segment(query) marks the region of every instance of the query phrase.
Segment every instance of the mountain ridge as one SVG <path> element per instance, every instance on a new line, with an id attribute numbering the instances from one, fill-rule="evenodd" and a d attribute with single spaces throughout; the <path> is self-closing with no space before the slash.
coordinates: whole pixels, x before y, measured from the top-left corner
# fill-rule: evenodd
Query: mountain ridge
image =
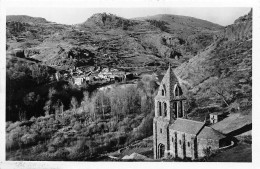
<path id="1" fill-rule="evenodd" d="M 6 21 L 9 22 L 18 22 L 29 23 L 27 22 L 32 23 L 51 23 L 44 18 L 40 17 L 34 17 L 26 15 L 7 15 L 6 17 Z"/>
<path id="2" fill-rule="evenodd" d="M 153 20 L 145 21 L 131 20 L 120 17 L 113 14 L 99 13 L 93 15 L 84 22 L 76 25 L 67 25 L 48 23 L 45 24 L 27 25 L 24 21 L 30 21 L 34 19 L 28 18 L 23 20 L 23 22 L 7 23 L 7 37 L 14 40 L 9 40 L 9 50 L 19 47 L 15 41 L 15 39 L 28 41 L 30 39 L 39 40 L 41 41 L 36 43 L 39 44 L 37 50 L 44 47 L 44 51 L 40 50 L 39 54 L 34 56 L 34 59 L 44 60 L 46 64 L 54 64 L 60 65 L 60 59 L 67 63 L 66 69 L 72 65 L 77 66 L 79 61 L 71 61 L 67 62 L 68 56 L 65 57 L 66 53 L 71 49 L 68 49 L 63 52 L 59 53 L 59 46 L 55 47 L 54 45 L 61 41 L 60 46 L 65 49 L 73 47 L 76 44 L 81 44 L 79 48 L 90 50 L 95 54 L 93 59 L 95 63 L 109 63 L 117 65 L 125 66 L 164 65 L 164 63 L 172 62 L 173 65 L 178 65 L 183 62 L 188 60 L 193 54 L 207 46 L 213 41 L 214 31 L 204 31 L 204 28 L 198 27 L 195 32 L 189 28 L 185 25 L 181 27 L 187 28 L 182 31 L 180 27 L 177 29 L 187 36 L 180 35 L 177 33 L 171 33 L 167 31 L 169 23 Z M 109 59 L 103 57 L 107 55 L 111 55 Z M 51 49 L 46 51 L 46 47 Z M 53 51 L 57 51 L 54 56 Z M 110 44 L 106 42 L 110 40 Z M 101 60 L 106 60 L 105 62 Z"/>

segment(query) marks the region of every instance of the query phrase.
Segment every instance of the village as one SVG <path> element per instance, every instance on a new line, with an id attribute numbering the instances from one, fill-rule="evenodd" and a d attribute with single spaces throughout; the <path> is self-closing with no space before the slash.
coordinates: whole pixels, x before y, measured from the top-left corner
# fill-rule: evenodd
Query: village
<path id="1" fill-rule="evenodd" d="M 126 80 L 131 80 L 136 78 L 137 74 L 132 73 L 116 69 L 117 68 L 111 68 L 105 67 L 103 68 L 99 66 L 98 67 L 90 66 L 88 67 L 73 67 L 75 68 L 68 70 L 70 71 L 62 70 L 57 70 L 57 72 L 53 75 L 50 78 L 51 81 L 58 81 L 62 80 L 69 81 L 73 84 L 79 86 L 79 87 L 88 84 L 94 85 L 95 84 L 113 83 L 118 82 L 126 82 Z"/>

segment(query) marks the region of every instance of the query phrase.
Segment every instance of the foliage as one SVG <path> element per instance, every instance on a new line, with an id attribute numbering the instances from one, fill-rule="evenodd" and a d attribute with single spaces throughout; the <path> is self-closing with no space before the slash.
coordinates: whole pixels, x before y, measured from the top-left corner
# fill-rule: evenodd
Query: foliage
<path id="1" fill-rule="evenodd" d="M 168 23 L 164 21 L 153 20 L 147 19 L 149 20 L 145 20 L 147 21 L 152 25 L 159 28 L 161 31 L 169 32 L 169 28 L 166 26 Z"/>
<path id="2" fill-rule="evenodd" d="M 71 109 L 65 110 L 63 116 L 57 116 L 52 113 L 36 118 L 32 118 L 28 121 L 14 123 L 10 122 L 6 123 L 7 139 L 6 147 L 7 152 L 29 149 L 34 153 L 34 157 L 28 154 L 23 151 L 23 157 L 19 156 L 12 157 L 17 159 L 58 160 L 87 160 L 102 153 L 114 150 L 129 144 L 134 141 L 152 135 L 152 122 L 154 111 L 150 112 L 141 112 L 142 108 L 142 97 L 148 98 L 154 95 L 151 91 L 156 91 L 142 88 L 152 93 L 148 96 L 136 87 L 131 85 L 126 87 L 118 86 L 111 90 L 99 91 L 94 93 L 84 92 L 84 96 L 81 101 L 75 97 L 70 99 Z M 52 108 L 59 99 L 57 97 L 60 92 L 58 88 L 50 88 L 48 94 L 48 103 Z M 35 95 L 31 93 L 27 98 L 26 103 L 30 104 Z M 99 108 L 104 106 L 104 112 Z"/>

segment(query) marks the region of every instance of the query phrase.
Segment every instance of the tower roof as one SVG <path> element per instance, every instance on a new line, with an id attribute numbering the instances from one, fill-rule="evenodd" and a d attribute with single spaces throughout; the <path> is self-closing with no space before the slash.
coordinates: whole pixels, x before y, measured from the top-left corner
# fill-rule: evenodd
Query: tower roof
<path id="1" fill-rule="evenodd" d="M 163 98 L 171 99 L 170 100 L 174 99 L 174 88 L 175 84 L 178 84 L 179 86 L 178 80 L 173 71 L 171 67 L 171 66 L 170 64 L 161 82 L 160 87 L 159 89 L 161 90 L 162 89 L 166 90 L 166 97 Z M 160 95 L 157 95 L 157 97 L 160 97 Z"/>
<path id="2" fill-rule="evenodd" d="M 169 66 L 162 80 L 162 82 L 169 83 L 173 84 L 178 83 L 178 80 L 174 73 L 170 64 L 169 65 Z"/>

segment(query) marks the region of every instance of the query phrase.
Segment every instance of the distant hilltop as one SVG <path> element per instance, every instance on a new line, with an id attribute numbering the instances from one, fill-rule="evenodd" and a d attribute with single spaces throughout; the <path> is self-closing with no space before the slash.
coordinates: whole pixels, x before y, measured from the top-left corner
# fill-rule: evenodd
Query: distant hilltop
<path id="1" fill-rule="evenodd" d="M 38 17 L 33 17 L 25 15 L 7 15 L 6 20 L 6 22 L 15 22 L 30 23 L 48 23 L 50 22 L 45 19 L 46 18 Z"/>

